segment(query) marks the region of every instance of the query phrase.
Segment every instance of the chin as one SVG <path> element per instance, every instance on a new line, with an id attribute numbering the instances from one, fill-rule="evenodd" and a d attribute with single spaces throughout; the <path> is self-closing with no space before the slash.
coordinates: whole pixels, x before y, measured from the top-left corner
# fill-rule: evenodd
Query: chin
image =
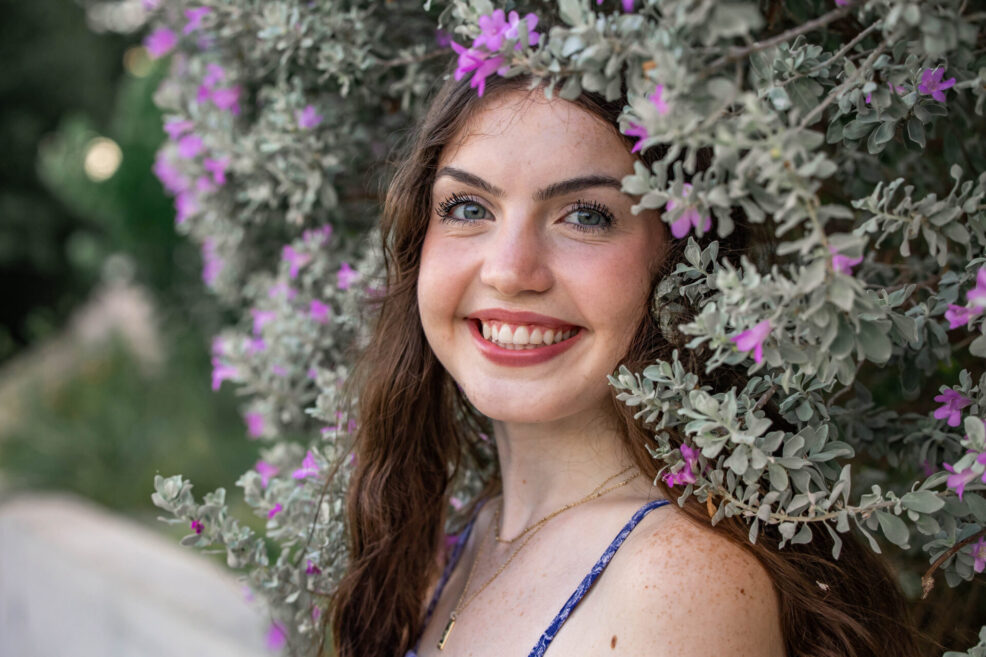
<path id="1" fill-rule="evenodd" d="M 527 424 L 550 423 L 587 412 L 593 407 L 598 407 L 609 402 L 605 391 L 600 399 L 594 404 L 580 404 L 576 406 L 573 402 L 575 398 L 586 399 L 571 390 L 560 391 L 555 394 L 533 394 L 523 386 L 517 386 L 511 391 L 501 394 L 484 387 L 464 384 L 463 389 L 466 396 L 478 411 L 492 420 L 506 423 Z"/>

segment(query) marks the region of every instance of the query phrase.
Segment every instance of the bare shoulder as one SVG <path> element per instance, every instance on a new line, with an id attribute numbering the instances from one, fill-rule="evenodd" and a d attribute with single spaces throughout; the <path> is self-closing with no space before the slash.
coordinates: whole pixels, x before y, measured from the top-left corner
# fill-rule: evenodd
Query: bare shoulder
<path id="1" fill-rule="evenodd" d="M 692 657 L 727 654 L 737 657 L 783 657 L 785 653 L 780 622 L 778 599 L 769 574 L 753 554 L 707 526 L 701 526 L 676 509 L 673 501 L 668 506 L 650 513 L 630 535 L 610 566 L 611 590 L 620 592 L 607 607 L 617 613 L 624 633 L 621 640 L 624 655 Z"/>

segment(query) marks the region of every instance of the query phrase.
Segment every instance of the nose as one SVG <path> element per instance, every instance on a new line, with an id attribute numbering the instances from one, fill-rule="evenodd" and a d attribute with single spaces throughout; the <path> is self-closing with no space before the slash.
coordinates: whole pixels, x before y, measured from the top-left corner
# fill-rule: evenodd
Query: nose
<path id="1" fill-rule="evenodd" d="M 505 219 L 500 221 L 490 240 L 480 248 L 484 249 L 480 278 L 481 282 L 495 289 L 504 296 L 511 297 L 527 292 L 542 293 L 550 289 L 554 280 L 550 264 L 548 243 L 535 221 L 511 221 Z"/>

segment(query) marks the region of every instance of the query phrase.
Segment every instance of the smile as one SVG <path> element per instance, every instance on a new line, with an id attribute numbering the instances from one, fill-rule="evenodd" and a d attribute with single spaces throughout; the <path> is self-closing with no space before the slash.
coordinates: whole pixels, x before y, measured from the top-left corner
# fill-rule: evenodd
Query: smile
<path id="1" fill-rule="evenodd" d="M 508 350 L 526 350 L 544 348 L 571 338 L 578 332 L 578 328 L 552 327 L 542 326 L 531 324 L 510 324 L 503 322 L 479 320 L 481 327 L 481 331 L 484 339 Z"/>
<path id="2" fill-rule="evenodd" d="M 488 319 L 466 318 L 468 329 L 479 352 L 488 360 L 497 365 L 512 367 L 531 366 L 547 362 L 567 351 L 579 342 L 585 331 L 576 326 L 559 326 L 551 327 L 534 324 L 514 324 Z"/>

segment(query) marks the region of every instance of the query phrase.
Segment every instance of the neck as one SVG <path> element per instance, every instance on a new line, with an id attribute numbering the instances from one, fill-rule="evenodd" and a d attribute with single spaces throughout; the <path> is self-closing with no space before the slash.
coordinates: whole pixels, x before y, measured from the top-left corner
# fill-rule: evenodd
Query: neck
<path id="1" fill-rule="evenodd" d="M 533 522 L 567 504 L 581 499 L 607 479 L 633 465 L 614 422 L 605 416 L 597 414 L 590 417 L 579 415 L 548 423 L 510 423 L 494 421 L 494 425 L 503 489 L 503 503 L 500 519 L 501 534 L 507 538 L 515 536 Z M 635 473 L 631 471 L 607 483 L 606 488 L 619 483 Z"/>

